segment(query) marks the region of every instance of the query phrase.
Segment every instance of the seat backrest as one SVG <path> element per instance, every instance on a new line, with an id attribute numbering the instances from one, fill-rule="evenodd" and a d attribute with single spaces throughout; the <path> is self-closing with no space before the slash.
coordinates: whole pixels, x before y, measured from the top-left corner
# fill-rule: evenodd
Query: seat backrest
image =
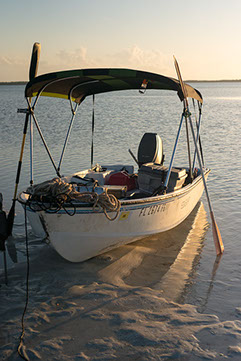
<path id="1" fill-rule="evenodd" d="M 148 163 L 153 163 L 162 164 L 163 162 L 163 149 L 162 140 L 160 136 L 155 133 L 145 133 L 142 138 L 139 145 L 137 158 L 139 167 L 143 164 Z"/>

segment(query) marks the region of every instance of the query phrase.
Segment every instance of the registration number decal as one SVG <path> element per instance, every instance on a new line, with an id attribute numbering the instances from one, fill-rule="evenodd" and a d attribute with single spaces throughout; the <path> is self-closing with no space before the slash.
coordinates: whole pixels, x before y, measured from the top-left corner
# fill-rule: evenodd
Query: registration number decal
<path id="1" fill-rule="evenodd" d="M 141 216 L 145 216 L 152 215 L 158 213 L 164 212 L 166 208 L 166 204 L 162 204 L 160 205 L 153 205 L 148 207 L 144 207 L 140 210 L 139 217 Z"/>

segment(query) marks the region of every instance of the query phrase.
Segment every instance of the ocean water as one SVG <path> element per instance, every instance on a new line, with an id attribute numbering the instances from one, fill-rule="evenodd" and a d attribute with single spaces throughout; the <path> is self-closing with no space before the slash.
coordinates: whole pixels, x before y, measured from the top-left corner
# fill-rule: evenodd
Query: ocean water
<path id="1" fill-rule="evenodd" d="M 185 268 L 184 286 L 175 301 L 195 306 L 199 314 L 209 314 L 217 316 L 222 322 L 241 319 L 241 204 L 241 164 L 240 160 L 241 148 L 240 142 L 241 128 L 240 124 L 241 114 L 241 82 L 217 82 L 213 83 L 192 83 L 202 94 L 204 99 L 201 135 L 205 163 L 211 170 L 208 182 L 208 188 L 216 219 L 224 242 L 225 253 L 217 263 L 207 204 L 204 194 L 202 198 L 203 207 L 192 233 L 194 248 L 191 244 L 189 229 L 197 217 L 195 213 L 178 228 L 162 238 L 163 243 L 170 236 L 173 243 L 179 242 L 183 248 L 186 242 L 190 253 L 189 261 L 182 254 L 178 259 L 179 275 Z M 135 164 L 128 152 L 129 147 L 136 155 L 141 136 L 146 132 L 156 132 L 162 136 L 166 163 L 168 164 L 182 112 L 182 105 L 175 93 L 148 91 L 143 96 L 134 91 L 97 96 L 95 106 L 94 163 L 104 164 L 111 163 L 120 163 Z M 16 172 L 21 144 L 24 121 L 24 114 L 17 114 L 17 108 L 25 108 L 24 85 L 0 85 L 0 190 L 4 198 L 4 208 L 7 212 L 10 208 L 14 190 Z M 62 165 L 61 174 L 67 174 L 90 166 L 92 100 L 88 98 L 79 108 Z M 68 101 L 42 98 L 36 109 L 36 115 L 47 143 L 57 166 L 71 115 Z M 135 285 L 157 289 L 161 283 L 166 281 L 162 279 L 178 257 L 178 252 L 174 252 L 175 256 L 169 263 L 168 268 L 158 274 L 158 262 L 152 265 L 153 261 L 143 257 L 142 266 L 126 276 L 126 282 L 130 285 Z M 16 256 L 20 264 L 25 262 L 24 216 L 21 207 L 17 204 L 13 237 L 7 249 L 7 259 L 10 272 L 10 281 L 16 267 Z M 34 169 L 33 178 L 35 183 L 54 177 L 55 173 L 50 161 L 35 129 L 34 130 Z M 19 191 L 29 185 L 30 176 L 29 165 L 29 134 L 26 143 L 19 187 Z M 188 161 L 185 140 L 184 128 L 174 165 L 186 165 Z M 35 257 L 42 248 L 41 244 L 29 230 L 31 257 Z M 2 255 L 0 253 L 0 283 L 4 282 Z M 172 298 L 173 290 L 177 282 L 171 288 L 168 278 L 169 287 L 166 291 L 166 297 Z M 142 247 L 146 240 L 135 243 L 133 247 Z M 158 238 L 155 246 L 158 251 Z M 144 272 L 147 266 L 150 273 Z M 56 264 L 59 259 L 56 254 Z M 66 262 L 66 268 L 71 266 Z"/>

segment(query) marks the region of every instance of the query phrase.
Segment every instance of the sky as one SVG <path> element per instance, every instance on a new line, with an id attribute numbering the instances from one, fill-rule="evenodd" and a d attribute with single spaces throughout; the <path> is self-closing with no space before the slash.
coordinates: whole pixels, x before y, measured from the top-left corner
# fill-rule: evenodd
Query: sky
<path id="1" fill-rule="evenodd" d="M 235 0 L 114 0 L 43 0 L 39 1 L 27 0 L 0 0 L 0 81 L 28 81 L 29 66 L 33 42 L 41 42 L 41 52 L 39 70 L 39 75 L 48 72 L 72 69 L 100 67 L 122 67 L 156 72 L 168 76 L 176 77 L 173 61 L 173 54 L 177 59 L 181 69 L 182 75 L 185 80 L 208 80 L 241 79 L 241 0 Z"/>

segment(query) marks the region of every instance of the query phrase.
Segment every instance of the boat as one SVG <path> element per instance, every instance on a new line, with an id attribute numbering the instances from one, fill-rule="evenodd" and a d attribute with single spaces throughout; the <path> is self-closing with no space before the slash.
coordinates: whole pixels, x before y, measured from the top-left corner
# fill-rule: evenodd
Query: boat
<path id="1" fill-rule="evenodd" d="M 47 240 L 57 253 L 70 262 L 81 262 L 114 248 L 140 239 L 149 235 L 170 230 L 185 220 L 199 201 L 206 186 L 206 181 L 210 170 L 203 165 L 200 131 L 203 98 L 200 92 L 182 81 L 158 74 L 133 69 L 109 68 L 67 70 L 36 76 L 39 53 L 39 45 L 35 43 L 30 68 L 30 80 L 25 87 L 26 109 L 19 109 L 20 113 L 25 113 L 24 133 L 16 182 L 15 194 L 20 176 L 21 162 L 27 128 L 30 119 L 36 127 L 55 170 L 57 177 L 36 185 L 30 180 L 31 185 L 14 198 L 19 201 L 25 210 L 33 231 L 37 236 Z M 67 176 L 61 176 L 61 165 L 75 116 L 79 106 L 88 97 L 93 97 L 93 103 L 96 95 L 108 92 L 130 90 L 135 89 L 141 96 L 150 89 L 173 91 L 177 93 L 177 100 L 182 101 L 184 105 L 169 165 L 165 167 L 161 136 L 155 133 L 144 133 L 139 145 L 137 157 L 129 150 L 136 168 L 131 164 L 107 164 L 93 164 L 93 152 L 94 110 L 92 114 L 92 127 L 91 164 L 89 169 L 77 169 L 75 173 Z M 35 112 L 40 96 L 62 98 L 70 107 L 70 121 L 58 167 L 55 163 L 41 131 Z M 186 124 L 189 164 L 186 166 L 172 167 L 181 129 Z M 197 104 L 199 114 L 194 127 L 187 103 L 187 98 L 192 98 Z M 194 155 L 190 152 L 188 126 L 191 130 L 195 148 Z M 196 157 L 200 164 L 196 168 Z M 30 165 L 32 168 L 32 160 L 30 156 Z"/>

